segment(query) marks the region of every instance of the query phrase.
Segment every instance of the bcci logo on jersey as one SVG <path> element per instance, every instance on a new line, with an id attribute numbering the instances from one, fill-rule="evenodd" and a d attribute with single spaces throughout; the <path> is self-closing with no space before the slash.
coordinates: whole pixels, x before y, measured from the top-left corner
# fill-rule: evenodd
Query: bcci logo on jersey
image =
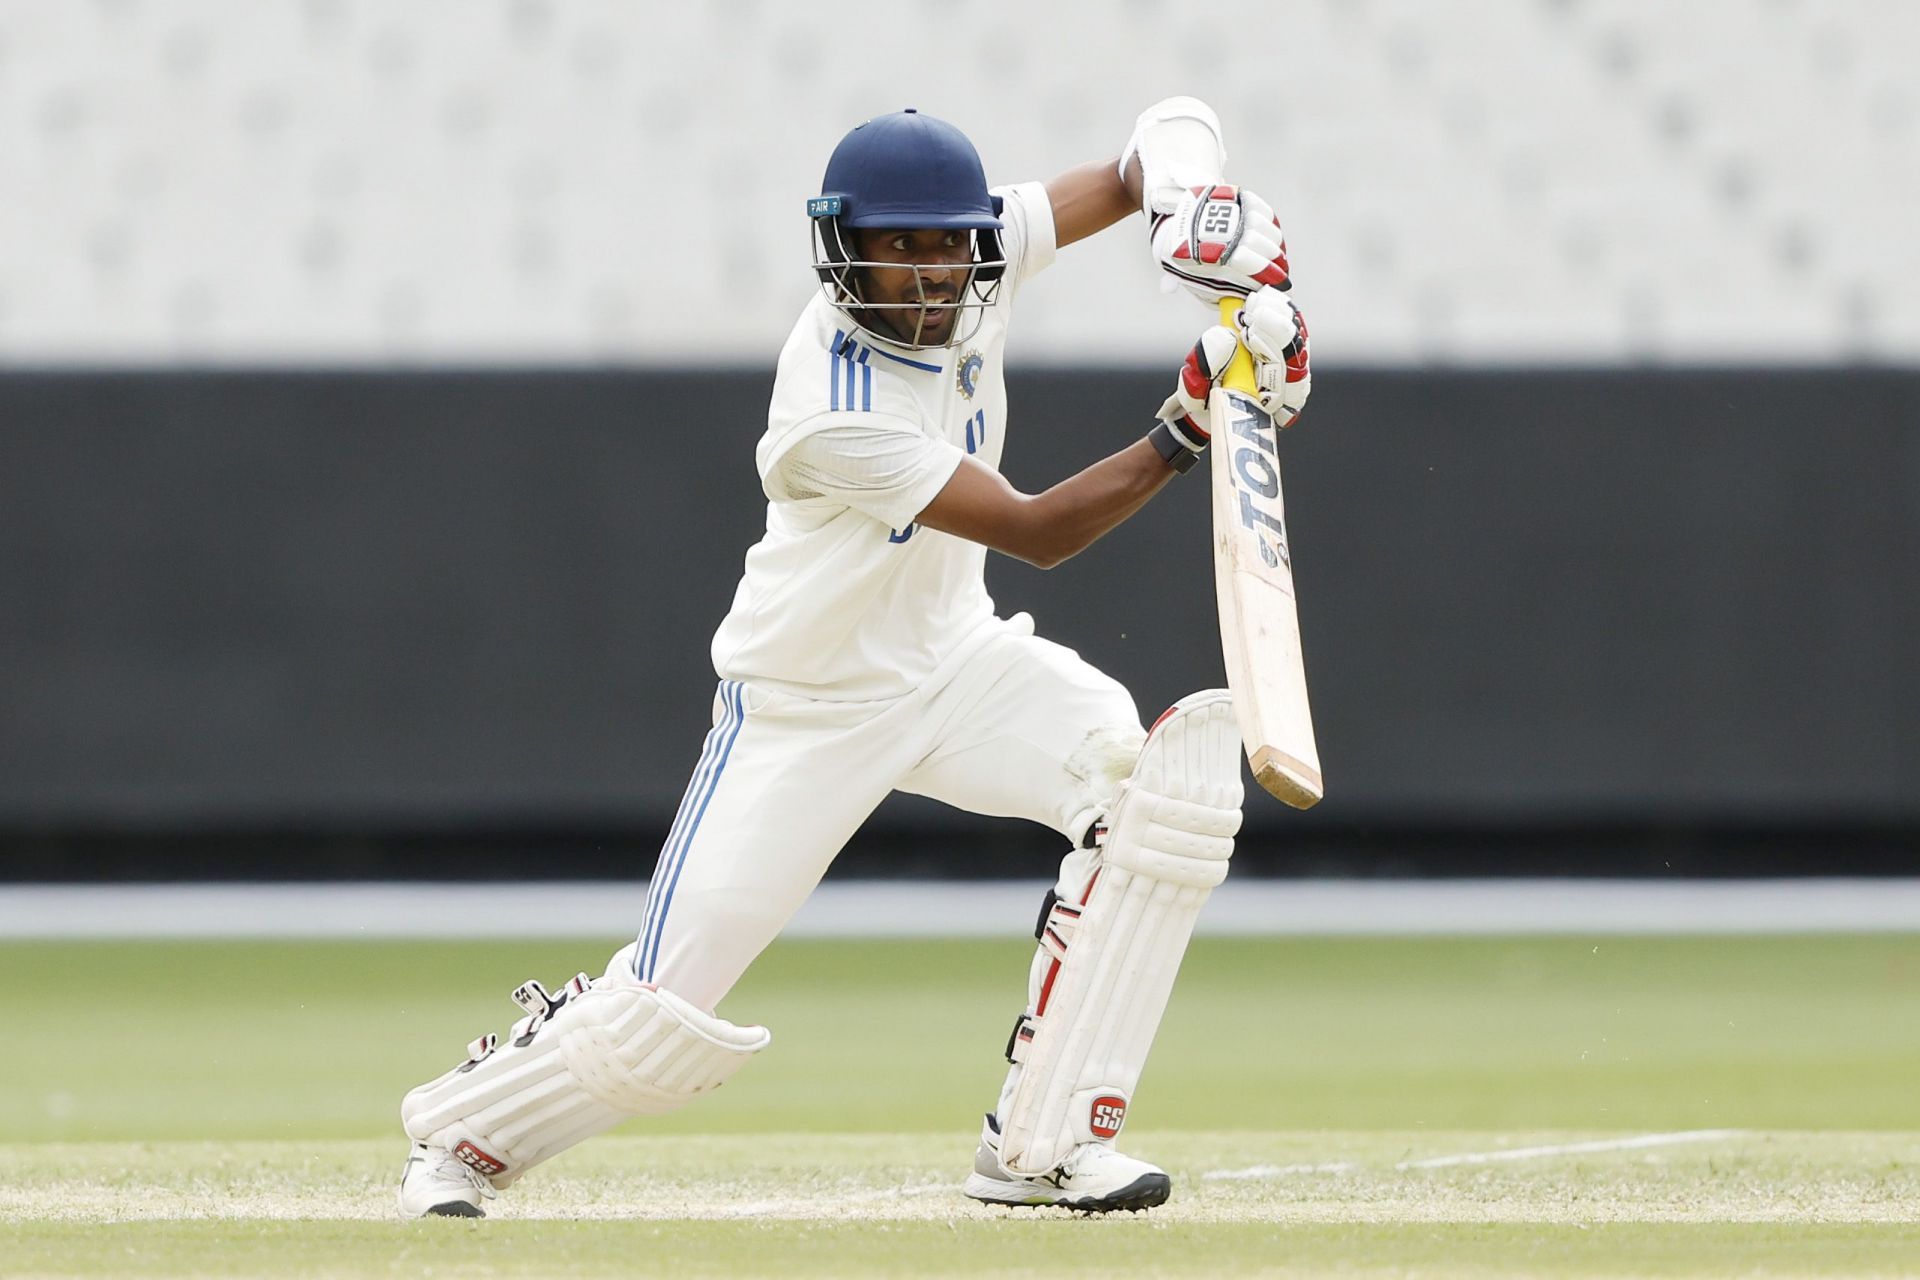
<path id="1" fill-rule="evenodd" d="M 956 371 L 957 388 L 964 399 L 971 400 L 978 389 L 978 380 L 984 364 L 983 357 L 976 351 L 969 350 L 962 357 L 958 363 Z"/>

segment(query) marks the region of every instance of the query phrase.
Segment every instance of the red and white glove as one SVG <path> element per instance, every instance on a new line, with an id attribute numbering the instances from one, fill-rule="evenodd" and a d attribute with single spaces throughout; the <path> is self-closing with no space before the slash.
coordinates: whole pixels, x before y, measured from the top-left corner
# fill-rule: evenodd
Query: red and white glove
<path id="1" fill-rule="evenodd" d="M 1220 324 L 1205 330 L 1182 364 L 1174 392 L 1158 410 L 1159 422 L 1148 435 L 1169 465 L 1184 473 L 1211 442 L 1208 424 L 1208 399 L 1213 386 L 1235 354 L 1238 344 L 1234 331 Z"/>
<path id="2" fill-rule="evenodd" d="M 1151 247 L 1158 266 L 1204 301 L 1216 303 L 1226 296 L 1246 296 L 1265 285 L 1287 290 L 1291 283 L 1284 236 L 1270 205 L 1249 190 L 1227 184 L 1193 187 L 1184 194 L 1173 212 L 1156 216 L 1151 227 Z"/>
<path id="3" fill-rule="evenodd" d="M 1294 302 L 1277 288 L 1262 288 L 1251 294 L 1237 314 L 1236 323 L 1240 340 L 1254 357 L 1257 391 L 1260 405 L 1282 429 L 1293 424 L 1305 406 L 1311 391 L 1308 333 L 1305 319 Z"/>

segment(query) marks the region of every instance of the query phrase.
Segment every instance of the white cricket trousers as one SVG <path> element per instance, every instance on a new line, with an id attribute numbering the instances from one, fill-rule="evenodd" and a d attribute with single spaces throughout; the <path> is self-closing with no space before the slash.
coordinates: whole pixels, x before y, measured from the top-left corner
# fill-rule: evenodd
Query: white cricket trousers
<path id="1" fill-rule="evenodd" d="M 634 961 L 637 975 L 711 1011 L 802 905 L 840 850 L 890 791 L 921 794 L 979 814 L 1025 818 L 1052 827 L 1076 846 L 1132 769 L 1145 739 L 1134 702 L 1125 689 L 1068 649 L 1033 636 L 1031 618 L 1021 613 L 976 630 L 924 685 L 892 701 L 848 705 L 801 698 L 724 680 L 716 696 L 714 725 L 654 870 Z M 1061 865 L 1061 893 L 1077 892 L 1090 872 L 1094 851 L 1074 849 Z"/>

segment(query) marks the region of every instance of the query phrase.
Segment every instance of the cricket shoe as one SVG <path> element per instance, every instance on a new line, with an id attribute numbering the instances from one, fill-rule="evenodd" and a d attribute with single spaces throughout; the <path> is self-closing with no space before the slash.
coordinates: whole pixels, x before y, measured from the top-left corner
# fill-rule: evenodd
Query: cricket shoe
<path id="1" fill-rule="evenodd" d="M 445 1149 L 416 1141 L 404 1166 L 398 1193 L 398 1203 L 403 1216 L 413 1218 L 436 1216 L 463 1217 L 484 1217 L 481 1198 L 494 1198 L 497 1193 L 481 1174 Z"/>
<path id="2" fill-rule="evenodd" d="M 1159 1205 L 1169 1199 L 1171 1183 L 1167 1173 L 1149 1163 L 1121 1154 L 1104 1143 L 1090 1142 L 1077 1145 L 1058 1168 L 1046 1174 L 1028 1177 L 1009 1172 L 999 1160 L 1000 1134 L 994 1114 L 986 1115 L 974 1167 L 963 1188 L 965 1195 L 984 1203 L 1017 1206 L 1058 1206 L 1086 1212 L 1139 1211 Z"/>

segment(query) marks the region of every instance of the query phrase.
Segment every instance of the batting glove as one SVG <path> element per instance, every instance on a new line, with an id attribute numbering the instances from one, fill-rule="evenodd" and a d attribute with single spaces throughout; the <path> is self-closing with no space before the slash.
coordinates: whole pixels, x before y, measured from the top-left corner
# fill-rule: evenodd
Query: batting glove
<path id="1" fill-rule="evenodd" d="M 1284 237 L 1271 207 L 1254 193 L 1232 185 L 1195 186 L 1185 193 L 1172 213 L 1159 215 L 1152 223 L 1151 242 L 1154 258 L 1162 270 L 1204 301 L 1215 303 L 1227 296 L 1246 296 L 1265 286 L 1290 289 L 1290 275 Z"/>
<path id="2" fill-rule="evenodd" d="M 1254 358 L 1258 396 L 1261 406 L 1281 428 L 1292 425 L 1303 409 L 1311 391 L 1308 332 L 1304 317 L 1292 300 L 1276 288 L 1263 288 L 1251 294 L 1235 318 L 1239 338 Z"/>
<path id="3" fill-rule="evenodd" d="M 1178 375 L 1175 390 L 1158 410 L 1159 421 L 1148 435 L 1169 465 L 1182 472 L 1189 469 L 1210 441 L 1207 408 L 1210 391 L 1235 354 L 1238 344 L 1234 331 L 1220 324 L 1206 329 L 1187 356 Z"/>

